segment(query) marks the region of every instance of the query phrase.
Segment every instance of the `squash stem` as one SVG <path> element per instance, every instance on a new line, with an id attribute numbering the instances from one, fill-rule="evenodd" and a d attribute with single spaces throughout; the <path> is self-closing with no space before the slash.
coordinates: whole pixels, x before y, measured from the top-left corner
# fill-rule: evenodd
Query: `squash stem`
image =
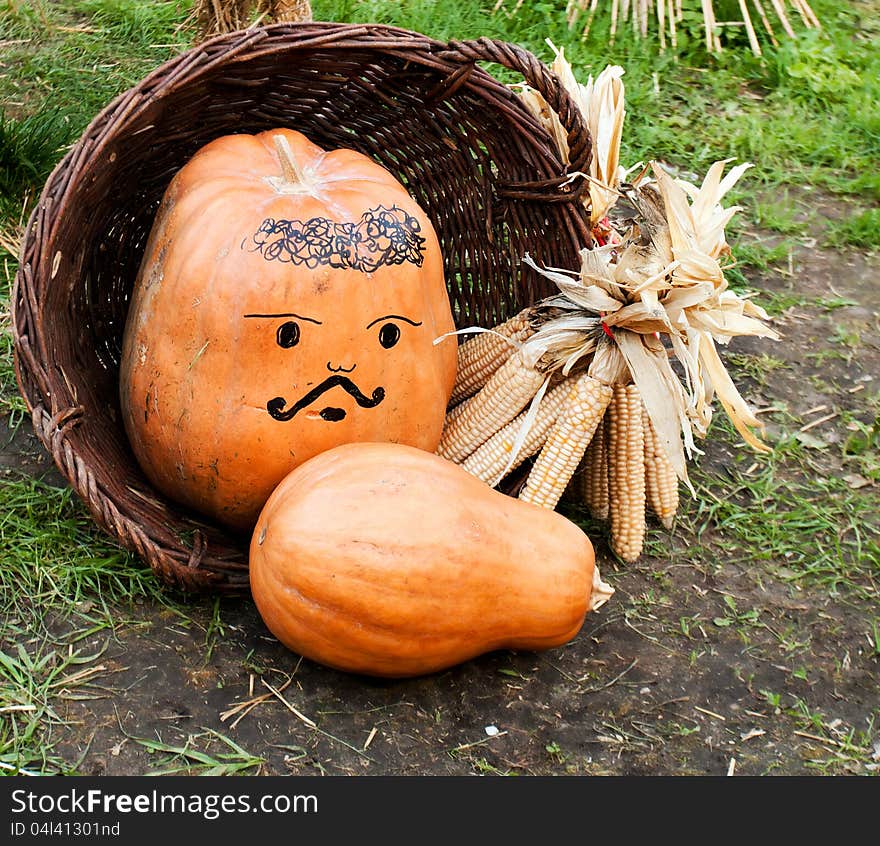
<path id="1" fill-rule="evenodd" d="M 273 139 L 282 169 L 283 181 L 287 186 L 303 186 L 306 182 L 305 174 L 297 162 L 287 140 L 284 135 L 273 135 Z"/>

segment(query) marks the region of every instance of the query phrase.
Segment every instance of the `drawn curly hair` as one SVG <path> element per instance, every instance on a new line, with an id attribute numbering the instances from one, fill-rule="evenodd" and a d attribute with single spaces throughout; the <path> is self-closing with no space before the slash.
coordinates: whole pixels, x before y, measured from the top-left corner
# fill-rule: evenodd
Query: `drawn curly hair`
<path id="1" fill-rule="evenodd" d="M 425 238 L 419 235 L 421 228 L 418 220 L 401 208 L 379 206 L 364 213 L 357 223 L 347 222 L 341 223 L 318 217 L 304 221 L 267 218 L 253 236 L 254 250 L 260 252 L 267 261 L 277 261 L 315 268 L 320 265 L 371 272 L 384 265 L 397 265 L 409 262 L 421 267 L 424 260 Z"/>

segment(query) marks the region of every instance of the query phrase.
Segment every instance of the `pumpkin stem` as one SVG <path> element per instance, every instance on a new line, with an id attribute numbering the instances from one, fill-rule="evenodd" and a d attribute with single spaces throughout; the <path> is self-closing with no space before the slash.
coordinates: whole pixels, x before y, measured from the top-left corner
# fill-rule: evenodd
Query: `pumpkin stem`
<path id="1" fill-rule="evenodd" d="M 279 134 L 272 136 L 281 165 L 284 178 L 287 183 L 302 184 L 305 180 L 304 173 L 295 159 L 288 141 L 284 136 Z"/>
<path id="2" fill-rule="evenodd" d="M 306 194 L 316 198 L 320 192 L 320 180 L 312 170 L 308 170 L 300 166 L 290 147 L 288 140 L 282 135 L 273 135 L 272 139 L 275 143 L 275 150 L 278 154 L 278 160 L 281 164 L 281 176 L 264 176 L 263 180 L 273 187 L 280 194 Z"/>

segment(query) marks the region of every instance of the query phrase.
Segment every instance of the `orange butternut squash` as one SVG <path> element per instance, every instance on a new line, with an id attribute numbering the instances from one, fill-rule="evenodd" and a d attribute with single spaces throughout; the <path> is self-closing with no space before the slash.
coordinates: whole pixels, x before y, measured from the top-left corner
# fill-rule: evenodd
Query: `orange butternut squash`
<path id="1" fill-rule="evenodd" d="M 328 450 L 293 470 L 270 496 L 258 520 L 250 546 L 250 582 L 254 601 L 269 630 L 291 650 L 325 665 L 352 672 L 390 678 L 431 673 L 499 648 L 541 650 L 565 644 L 579 632 L 589 608 L 594 575 L 594 550 L 586 534 L 563 515 L 496 492 L 456 464 L 433 454 L 403 445 L 383 443 L 353 443 Z"/>

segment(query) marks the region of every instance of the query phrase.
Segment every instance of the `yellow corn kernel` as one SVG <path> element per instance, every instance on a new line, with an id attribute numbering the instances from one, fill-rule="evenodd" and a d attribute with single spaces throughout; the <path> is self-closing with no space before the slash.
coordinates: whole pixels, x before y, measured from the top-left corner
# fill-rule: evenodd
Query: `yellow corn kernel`
<path id="1" fill-rule="evenodd" d="M 472 398 L 468 398 L 447 410 L 444 421 L 444 427 L 448 426 L 460 416 L 464 411 Z"/>
<path id="2" fill-rule="evenodd" d="M 514 460 L 511 463 L 511 456 L 515 443 L 525 422 L 528 410 L 522 412 L 488 439 L 475 451 L 462 462 L 462 467 L 491 486 L 495 486 L 500 482 L 505 468 L 510 464 L 509 470 L 513 471 L 542 447 L 552 426 L 556 420 L 562 406 L 570 391 L 570 385 L 563 383 L 546 392 L 540 403 L 536 415 Z"/>
<path id="3" fill-rule="evenodd" d="M 503 426 L 515 418 L 538 391 L 544 380 L 544 375 L 523 361 L 521 354 L 517 351 L 498 369 L 480 391 L 468 400 L 466 407 L 445 426 L 437 453 L 448 460 L 460 463 Z"/>
<path id="4" fill-rule="evenodd" d="M 645 527 L 645 488 L 644 437 L 642 423 L 642 401 L 636 385 L 631 384 L 626 386 L 614 386 L 614 394 L 609 409 L 608 443 L 609 509 L 612 549 L 623 560 L 629 562 L 635 561 L 641 553 L 644 541 Z"/>
<path id="5" fill-rule="evenodd" d="M 612 388 L 588 375 L 584 374 L 576 379 L 561 411 L 531 471 L 519 499 L 547 508 L 555 508 L 567 485 L 576 470 L 597 427 L 602 420 L 612 396 Z"/>
<path id="6" fill-rule="evenodd" d="M 649 507 L 667 529 L 671 529 L 678 509 L 679 502 L 678 479 L 672 465 L 663 449 L 646 409 L 642 405 L 642 422 L 644 433 L 644 450 L 646 493 L 646 500 Z"/>
<path id="7" fill-rule="evenodd" d="M 456 403 L 465 398 L 473 395 L 484 386 L 489 379 L 512 354 L 523 341 L 533 333 L 528 316 L 530 311 L 526 309 L 495 328 L 490 332 L 481 332 L 459 345 L 456 382 L 449 402 Z"/>
<path id="8" fill-rule="evenodd" d="M 593 518 L 602 521 L 607 520 L 609 515 L 608 467 L 607 440 L 607 412 L 605 417 L 594 433 L 583 459 L 580 481 L 580 496 Z"/>

